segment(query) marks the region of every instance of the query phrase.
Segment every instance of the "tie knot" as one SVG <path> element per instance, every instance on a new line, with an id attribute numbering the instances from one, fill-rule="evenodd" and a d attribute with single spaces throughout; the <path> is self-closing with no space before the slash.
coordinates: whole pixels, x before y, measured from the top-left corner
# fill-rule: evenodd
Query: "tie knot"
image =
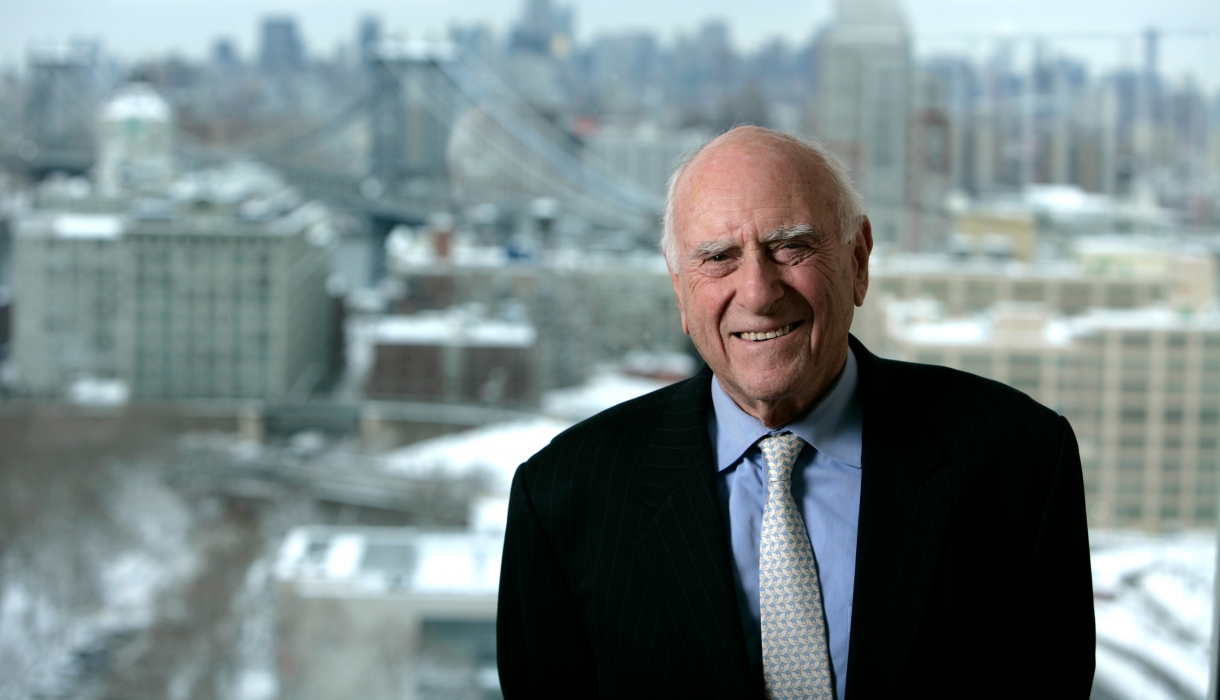
<path id="1" fill-rule="evenodd" d="M 768 472 L 767 477 L 770 482 L 790 482 L 791 471 L 797 456 L 800 452 L 804 445 L 804 441 L 794 434 L 785 432 L 777 435 L 771 435 L 760 440 L 758 444 L 763 453 Z"/>

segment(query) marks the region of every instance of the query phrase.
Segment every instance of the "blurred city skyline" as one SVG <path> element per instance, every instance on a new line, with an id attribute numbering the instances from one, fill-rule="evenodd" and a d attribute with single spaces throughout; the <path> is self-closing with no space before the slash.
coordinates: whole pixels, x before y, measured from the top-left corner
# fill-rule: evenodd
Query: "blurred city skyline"
<path id="1" fill-rule="evenodd" d="M 258 25 L 269 15 L 291 16 L 296 20 L 310 56 L 329 59 L 346 48 L 351 53 L 361 17 L 378 16 L 388 33 L 425 39 L 445 37 L 453 26 L 485 25 L 498 35 L 505 34 L 520 12 L 519 3 L 484 0 L 431 0 L 404 3 L 370 0 L 356 6 L 305 0 L 275 0 L 159 3 L 148 0 L 108 0 L 104 2 L 57 1 L 10 5 L 0 26 L 0 68 L 12 69 L 22 65 L 29 49 L 60 46 L 75 38 L 99 41 L 109 54 L 128 61 L 172 54 L 191 59 L 205 58 L 219 38 L 231 41 L 241 57 L 253 58 L 258 48 Z M 1209 90 L 1220 84 L 1220 7 L 1190 0 L 1104 2 L 1093 0 L 976 3 L 963 0 L 907 0 L 902 3 L 911 26 L 917 56 L 945 53 L 968 54 L 978 59 L 992 53 L 1003 38 L 1012 38 L 1018 61 L 1026 60 L 1037 36 L 1045 49 L 1083 60 L 1096 72 L 1140 64 L 1140 32 L 1155 27 L 1163 37 L 1161 71 L 1172 82 L 1189 76 Z M 729 39 L 738 50 L 754 51 L 777 37 L 793 45 L 804 44 L 833 17 L 835 0 L 760 0 L 749 5 L 722 0 L 655 3 L 628 0 L 613 4 L 582 2 L 563 3 L 574 11 L 574 41 L 583 44 L 600 35 L 639 30 L 655 33 L 663 42 L 694 33 L 707 20 L 723 20 L 731 30 Z"/>
<path id="2" fill-rule="evenodd" d="M 0 23 L 0 697 L 206 700 L 498 698 L 494 616 L 509 489 L 516 467 L 577 421 L 695 373 L 702 360 L 683 330 L 659 241 L 666 183 L 681 156 L 735 125 L 752 124 L 822 141 L 843 163 L 865 202 L 874 237 L 868 300 L 852 317 L 851 333 L 877 356 L 961 370 L 1005 384 L 1065 417 L 1078 442 L 1096 591 L 1097 700 L 1206 698 L 1210 669 L 1215 531 L 1220 505 L 1220 3 L 1216 0 L 804 0 L 798 2 L 518 0 L 292 1 L 9 0 Z"/>

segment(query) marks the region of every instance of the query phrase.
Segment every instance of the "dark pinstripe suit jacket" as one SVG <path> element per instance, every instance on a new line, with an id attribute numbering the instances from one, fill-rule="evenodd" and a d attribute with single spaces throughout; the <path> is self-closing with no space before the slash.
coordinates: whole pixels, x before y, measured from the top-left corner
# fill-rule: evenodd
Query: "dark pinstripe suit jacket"
<path id="1" fill-rule="evenodd" d="M 854 340 L 863 402 L 863 473 L 847 692 L 851 699 L 923 697 L 1088 697 L 1094 666 L 1094 619 L 1081 470 L 1075 438 L 1066 420 L 1011 388 L 961 372 L 879 359 Z M 497 652 L 505 698 L 762 697 L 762 681 L 748 663 L 706 430 L 711 374 L 706 369 L 690 380 L 617 406 L 564 432 L 519 469 L 513 483 L 500 587 Z"/>

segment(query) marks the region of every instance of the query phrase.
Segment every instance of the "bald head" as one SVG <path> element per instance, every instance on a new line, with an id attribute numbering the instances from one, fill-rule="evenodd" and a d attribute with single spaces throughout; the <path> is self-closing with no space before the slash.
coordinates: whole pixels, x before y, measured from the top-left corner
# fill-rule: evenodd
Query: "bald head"
<path id="1" fill-rule="evenodd" d="M 857 234 L 864 211 L 862 199 L 853 188 L 840 160 L 818 143 L 802 140 L 780 132 L 753 126 L 742 126 L 721 135 L 688 156 L 670 177 L 666 196 L 661 247 L 670 270 L 676 270 L 678 250 L 674 228 L 676 202 L 688 195 L 691 187 L 703 170 L 716 168 L 723 160 L 741 156 L 752 157 L 772 161 L 778 169 L 789 170 L 807 193 L 811 206 L 828 209 L 843 243 L 851 243 Z"/>

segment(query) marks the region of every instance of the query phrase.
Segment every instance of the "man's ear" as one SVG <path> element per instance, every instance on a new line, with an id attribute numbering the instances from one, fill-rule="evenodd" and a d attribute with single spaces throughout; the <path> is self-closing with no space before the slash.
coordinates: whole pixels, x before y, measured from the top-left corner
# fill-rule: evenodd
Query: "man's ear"
<path id="1" fill-rule="evenodd" d="M 858 307 L 863 304 L 868 289 L 869 277 L 868 263 L 873 247 L 873 238 L 871 228 L 871 223 L 867 216 L 862 216 L 861 220 L 860 229 L 857 233 L 853 246 L 852 254 L 855 268 L 853 281 L 854 291 L 854 303 Z"/>
<path id="2" fill-rule="evenodd" d="M 671 281 L 677 306 L 680 312 L 682 327 L 684 334 L 690 336 L 685 310 L 681 282 L 678 274 L 670 271 Z"/>

